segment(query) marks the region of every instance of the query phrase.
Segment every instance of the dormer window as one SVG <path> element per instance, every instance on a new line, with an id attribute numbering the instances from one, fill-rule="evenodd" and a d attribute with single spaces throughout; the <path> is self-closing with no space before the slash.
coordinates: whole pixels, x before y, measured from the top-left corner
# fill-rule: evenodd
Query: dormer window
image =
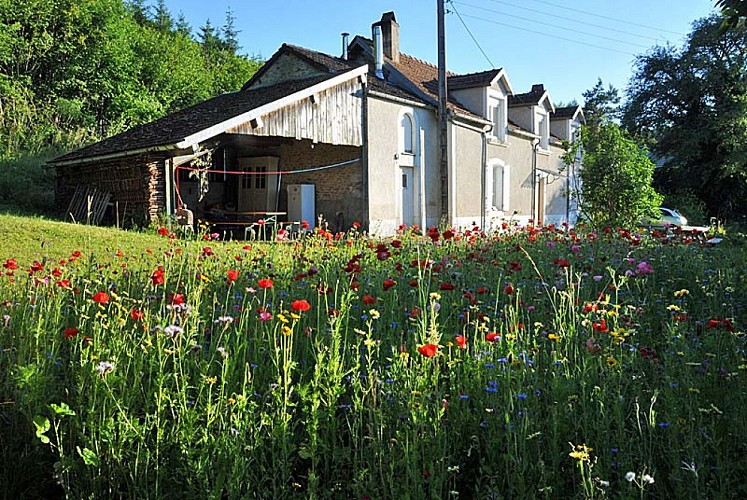
<path id="1" fill-rule="evenodd" d="M 400 141 L 403 153 L 414 154 L 414 126 L 412 117 L 408 112 L 402 115 L 400 123 Z"/>
<path id="2" fill-rule="evenodd" d="M 540 138 L 540 148 L 545 149 L 545 150 L 549 148 L 549 129 L 550 121 L 547 113 L 539 113 L 537 116 L 537 128 L 536 133 Z"/>
<path id="3" fill-rule="evenodd" d="M 506 138 L 507 120 L 507 111 L 506 99 L 491 96 L 488 101 L 488 114 L 487 118 L 491 120 L 493 124 L 493 127 L 491 132 L 492 138 L 500 142 L 505 142 Z"/>

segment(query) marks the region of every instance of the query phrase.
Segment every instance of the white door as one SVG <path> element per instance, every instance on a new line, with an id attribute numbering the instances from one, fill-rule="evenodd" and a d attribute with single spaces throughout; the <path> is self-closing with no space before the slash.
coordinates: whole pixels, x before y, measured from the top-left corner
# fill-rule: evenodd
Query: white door
<path id="1" fill-rule="evenodd" d="M 414 169 L 410 167 L 404 167 L 399 170 L 401 170 L 402 208 L 402 224 L 409 226 L 414 225 L 415 205 L 414 186 L 413 182 L 414 178 Z"/>
<path id="2" fill-rule="evenodd" d="M 276 211 L 277 188 L 278 176 L 273 172 L 277 172 L 278 158 L 274 157 L 257 157 L 253 158 L 238 158 L 239 170 L 243 172 L 239 183 L 238 202 L 238 212 L 271 212 Z"/>

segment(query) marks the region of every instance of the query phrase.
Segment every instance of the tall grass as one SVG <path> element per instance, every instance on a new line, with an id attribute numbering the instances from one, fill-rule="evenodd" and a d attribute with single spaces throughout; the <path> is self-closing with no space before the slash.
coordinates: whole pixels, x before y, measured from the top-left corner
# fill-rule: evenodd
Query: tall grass
<path id="1" fill-rule="evenodd" d="M 479 230 L 430 232 L 425 238 L 407 230 L 391 241 L 374 241 L 353 233 L 334 235 L 321 231 L 305 239 L 278 244 L 144 238 L 142 244 L 71 247 L 65 255 L 44 261 L 38 251 L 9 253 L 0 286 L 0 386 L 4 455 L 19 458 L 5 467 L 10 494 L 61 492 L 72 497 L 534 498 L 673 496 L 677 498 L 745 497 L 743 454 L 746 417 L 743 272 L 741 247 L 705 247 L 623 232 L 596 233 L 529 227 L 508 235 L 483 235 Z M 36 480 L 12 477 L 21 462 Z"/>

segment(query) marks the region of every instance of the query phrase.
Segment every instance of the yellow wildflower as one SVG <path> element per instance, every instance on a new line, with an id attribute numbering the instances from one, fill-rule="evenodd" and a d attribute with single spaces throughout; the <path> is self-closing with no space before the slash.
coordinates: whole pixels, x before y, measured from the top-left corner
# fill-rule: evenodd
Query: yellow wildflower
<path id="1" fill-rule="evenodd" d="M 675 297 L 682 297 L 690 294 L 689 290 L 685 289 L 680 289 L 682 290 L 675 291 L 674 294 Z"/>

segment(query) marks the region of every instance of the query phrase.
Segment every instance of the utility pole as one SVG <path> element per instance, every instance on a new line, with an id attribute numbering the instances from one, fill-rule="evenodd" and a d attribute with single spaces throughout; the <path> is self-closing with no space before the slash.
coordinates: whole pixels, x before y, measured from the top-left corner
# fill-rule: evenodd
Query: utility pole
<path id="1" fill-rule="evenodd" d="M 448 148 L 447 90 L 446 63 L 445 15 L 445 0 L 437 0 L 438 12 L 438 116 L 439 130 L 440 164 L 441 204 L 441 213 L 442 219 L 446 219 L 447 223 L 451 222 L 449 218 L 449 178 L 448 165 L 449 161 Z"/>

